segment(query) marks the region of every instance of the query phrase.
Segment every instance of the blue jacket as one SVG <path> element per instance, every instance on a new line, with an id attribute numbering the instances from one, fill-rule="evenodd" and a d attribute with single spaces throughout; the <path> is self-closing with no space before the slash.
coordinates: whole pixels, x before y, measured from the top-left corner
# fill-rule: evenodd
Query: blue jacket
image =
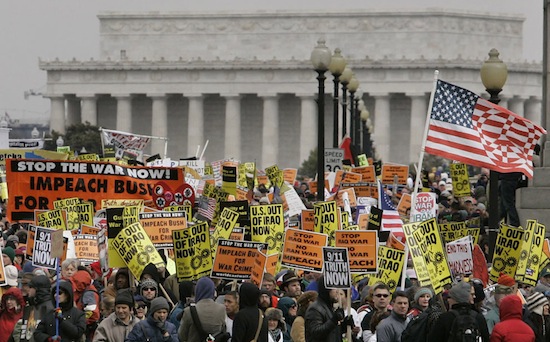
<path id="1" fill-rule="evenodd" d="M 157 322 L 153 319 L 152 315 L 149 315 L 146 320 L 141 321 L 137 323 L 127 337 L 125 342 L 179 342 L 177 331 L 175 327 L 171 322 L 167 321 L 164 322 L 164 329 L 169 332 L 169 337 L 163 337 L 163 333 L 161 332 L 161 328 L 157 327 Z"/>

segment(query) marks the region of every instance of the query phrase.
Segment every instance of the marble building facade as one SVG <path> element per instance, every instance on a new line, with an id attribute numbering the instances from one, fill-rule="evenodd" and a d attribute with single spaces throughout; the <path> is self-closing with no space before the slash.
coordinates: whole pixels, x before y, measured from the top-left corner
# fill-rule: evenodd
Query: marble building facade
<path id="1" fill-rule="evenodd" d="M 542 79 L 540 63 L 522 61 L 522 19 L 512 15 L 493 15 L 432 9 L 415 12 L 356 11 L 332 13 L 298 12 L 224 13 L 130 13 L 112 12 L 99 14 L 100 38 L 100 58 L 83 61 L 40 60 L 39 67 L 47 73 L 47 89 L 44 95 L 51 100 L 51 129 L 62 133 L 69 124 L 86 121 L 105 128 L 168 138 L 168 156 L 174 159 L 195 155 L 198 146 L 210 141 L 204 157 L 209 161 L 227 158 L 257 162 L 261 168 L 277 163 L 282 167 L 298 167 L 316 145 L 317 138 L 316 75 L 309 61 L 309 56 L 318 39 L 323 38 L 330 49 L 340 48 L 359 82 L 374 125 L 373 138 L 379 156 L 384 162 L 410 163 L 418 160 L 435 68 L 440 70 L 440 78 L 479 93 L 484 93 L 478 70 L 493 46 L 508 65 L 509 76 L 503 92 L 501 105 L 538 123 L 541 117 Z M 326 146 L 332 146 L 332 76 L 326 72 L 325 127 Z M 149 152 L 163 152 L 164 140 L 155 140 Z"/>

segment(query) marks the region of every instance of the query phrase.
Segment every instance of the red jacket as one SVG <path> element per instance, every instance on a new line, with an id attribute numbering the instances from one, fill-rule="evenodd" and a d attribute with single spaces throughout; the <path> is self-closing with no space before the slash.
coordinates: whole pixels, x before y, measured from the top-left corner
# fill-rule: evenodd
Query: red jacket
<path id="1" fill-rule="evenodd" d="M 87 271 L 79 270 L 72 276 L 71 281 L 73 287 L 74 299 L 77 308 L 85 312 L 86 316 L 86 324 L 89 325 L 99 321 L 100 315 L 100 299 L 97 290 L 93 284 L 91 276 Z"/>
<path id="2" fill-rule="evenodd" d="M 522 304 L 520 298 L 514 295 L 509 295 L 503 299 L 499 307 L 500 315 L 500 323 L 497 323 L 494 327 L 490 338 L 490 342 L 535 342 L 535 336 L 533 331 L 522 319 Z"/>
<path id="3" fill-rule="evenodd" d="M 17 322 L 23 315 L 23 309 L 25 306 L 25 301 L 20 290 L 18 288 L 12 287 L 7 290 L 3 295 L 1 300 L 0 309 L 0 342 L 7 342 L 9 338 L 14 329 Z M 18 307 L 8 310 L 6 306 L 6 301 L 8 296 L 12 296 L 16 298 Z"/>

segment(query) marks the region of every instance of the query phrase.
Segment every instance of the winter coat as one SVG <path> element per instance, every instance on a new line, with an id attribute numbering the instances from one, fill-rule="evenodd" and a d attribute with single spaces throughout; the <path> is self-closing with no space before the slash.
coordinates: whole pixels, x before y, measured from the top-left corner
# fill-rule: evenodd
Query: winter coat
<path id="1" fill-rule="evenodd" d="M 17 288 L 12 287 L 7 290 L 3 295 L 1 299 L 0 310 L 0 342 L 7 342 L 17 322 L 22 318 L 25 305 L 25 301 L 20 290 Z M 8 310 L 6 306 L 6 301 L 8 296 L 12 296 L 16 298 L 17 305 L 16 307 Z"/>
<path id="2" fill-rule="evenodd" d="M 120 342 L 124 341 L 129 334 L 133 328 L 140 320 L 132 315 L 128 324 L 126 324 L 117 318 L 116 313 L 112 313 L 101 322 L 97 328 L 93 337 L 93 342 Z"/>
<path id="3" fill-rule="evenodd" d="M 382 320 L 377 327 L 376 330 L 377 341 L 386 342 L 399 342 L 401 339 L 401 335 L 407 324 L 406 317 L 400 316 L 393 311 L 392 311 L 389 317 Z"/>
<path id="4" fill-rule="evenodd" d="M 533 331 L 522 319 L 522 304 L 519 297 L 512 295 L 504 298 L 501 303 L 499 309 L 501 321 L 494 326 L 492 333 L 490 337 L 490 342 L 515 342 L 519 341 L 524 342 L 535 342 L 535 335 Z"/>
<path id="5" fill-rule="evenodd" d="M 205 332 L 214 335 L 225 330 L 225 305 L 215 302 L 211 299 L 207 298 L 201 300 L 195 304 L 199 320 Z M 201 336 L 193 321 L 191 310 L 191 306 L 184 309 L 178 333 L 180 342 L 204 342 L 204 336 Z"/>
<path id="6" fill-rule="evenodd" d="M 260 294 L 260 291 L 258 287 L 251 283 L 243 283 L 239 290 L 239 304 L 240 308 L 234 319 L 232 334 L 232 342 L 249 342 L 253 340 L 259 325 L 259 313 L 258 302 Z M 267 342 L 268 336 L 267 320 L 263 317 L 262 321 L 262 325 L 257 342 Z"/>
<path id="7" fill-rule="evenodd" d="M 297 316 L 292 326 L 290 335 L 293 342 L 305 342 L 305 322 L 304 317 L 300 316 Z"/>
<path id="8" fill-rule="evenodd" d="M 179 342 L 177 332 L 174 325 L 166 320 L 164 323 L 164 329 L 168 332 L 170 336 L 164 337 L 160 327 L 157 326 L 157 322 L 153 318 L 152 314 L 149 314 L 145 320 L 140 321 L 135 325 L 130 333 L 125 340 L 125 342 Z"/>
<path id="9" fill-rule="evenodd" d="M 59 334 L 61 337 L 61 342 L 79 341 L 85 332 L 86 326 L 85 316 L 84 312 L 73 306 L 74 297 L 71 283 L 67 281 L 61 281 L 59 286 L 69 294 L 68 300 L 64 303 L 60 303 L 60 307 L 62 312 L 62 317 L 59 323 Z M 37 342 L 46 342 L 50 336 L 56 336 L 56 325 L 55 310 L 53 309 L 45 315 L 33 334 L 34 340 Z M 51 292 L 51 300 L 54 304 L 56 300 L 55 298 L 56 288 L 54 287 Z"/>
<path id="10" fill-rule="evenodd" d="M 333 315 L 332 302 L 330 296 L 330 290 L 324 287 L 324 281 L 318 281 L 318 299 L 308 307 L 305 316 L 305 334 L 306 342 L 320 342 L 324 341 L 329 342 L 342 342 L 342 333 L 339 325 L 332 321 Z"/>
<path id="11" fill-rule="evenodd" d="M 436 342 L 447 341 L 449 338 L 453 323 L 456 318 L 455 312 L 448 311 L 443 313 L 442 313 L 434 323 L 428 334 L 427 342 Z M 476 321 L 482 337 L 483 342 L 489 342 L 489 335 L 486 322 L 484 316 L 480 313 L 476 312 Z M 452 306 L 451 310 L 463 310 L 467 309 L 472 310 L 470 303 L 457 303 Z"/>

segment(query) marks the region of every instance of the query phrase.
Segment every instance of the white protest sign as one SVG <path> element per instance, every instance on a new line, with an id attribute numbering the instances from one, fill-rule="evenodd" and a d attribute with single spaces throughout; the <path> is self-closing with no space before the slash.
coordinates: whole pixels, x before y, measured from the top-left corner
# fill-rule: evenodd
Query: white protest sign
<path id="1" fill-rule="evenodd" d="M 203 160 L 180 160 L 179 163 L 180 166 L 185 166 L 190 168 L 196 171 L 202 177 L 204 177 L 205 173 L 205 161 Z"/>
<path id="2" fill-rule="evenodd" d="M 421 222 L 436 217 L 437 209 L 438 209 L 437 202 L 437 195 L 434 193 L 422 192 L 417 194 L 411 207 L 411 211 L 410 222 Z"/>
<path id="3" fill-rule="evenodd" d="M 457 280 L 463 276 L 468 275 L 473 273 L 472 241 L 471 235 L 446 244 L 446 250 L 448 263 L 453 277 L 453 279 Z"/>

